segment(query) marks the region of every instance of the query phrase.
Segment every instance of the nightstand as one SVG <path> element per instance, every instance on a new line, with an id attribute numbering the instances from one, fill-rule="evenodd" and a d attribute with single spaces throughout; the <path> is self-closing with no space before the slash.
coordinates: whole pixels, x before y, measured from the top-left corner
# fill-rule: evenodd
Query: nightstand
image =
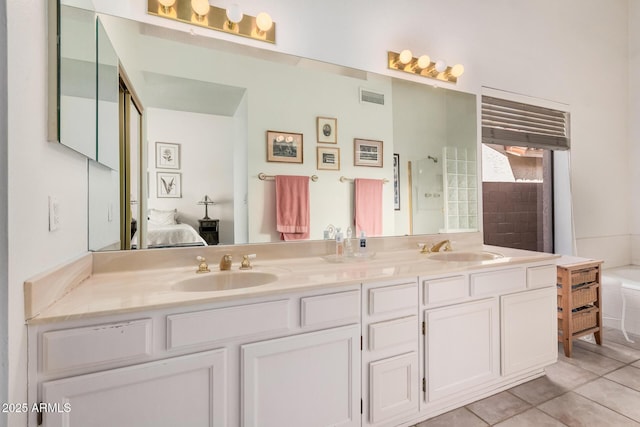
<path id="1" fill-rule="evenodd" d="M 219 242 L 219 234 L 218 230 L 219 224 L 219 219 L 199 219 L 199 233 L 202 238 L 206 241 L 208 245 L 217 245 Z"/>

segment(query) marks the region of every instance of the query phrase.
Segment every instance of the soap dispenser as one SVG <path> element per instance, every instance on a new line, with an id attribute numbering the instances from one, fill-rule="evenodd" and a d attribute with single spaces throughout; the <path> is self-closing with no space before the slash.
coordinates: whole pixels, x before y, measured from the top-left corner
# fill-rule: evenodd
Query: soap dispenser
<path id="1" fill-rule="evenodd" d="M 367 243 L 366 236 L 364 231 L 361 231 L 360 235 L 359 244 L 359 251 L 360 255 L 365 255 L 367 251 Z"/>
<path id="2" fill-rule="evenodd" d="M 344 244 L 343 235 L 340 228 L 337 228 L 336 233 L 336 256 L 340 256 L 339 257 L 343 256 L 344 252 Z"/>

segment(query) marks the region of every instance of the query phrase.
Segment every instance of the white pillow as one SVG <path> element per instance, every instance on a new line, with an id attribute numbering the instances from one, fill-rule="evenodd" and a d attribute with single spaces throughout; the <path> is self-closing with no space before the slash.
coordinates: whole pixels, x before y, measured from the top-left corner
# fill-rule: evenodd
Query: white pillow
<path id="1" fill-rule="evenodd" d="M 157 225 L 172 225 L 177 224 L 176 220 L 177 214 L 177 209 L 169 210 L 149 209 L 148 214 L 148 219 L 150 224 Z"/>

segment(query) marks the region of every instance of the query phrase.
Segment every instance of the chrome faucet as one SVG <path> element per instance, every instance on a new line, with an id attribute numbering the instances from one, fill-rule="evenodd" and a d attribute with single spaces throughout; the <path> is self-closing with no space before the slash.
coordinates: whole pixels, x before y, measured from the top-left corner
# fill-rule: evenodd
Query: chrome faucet
<path id="1" fill-rule="evenodd" d="M 232 258 L 230 254 L 225 254 L 221 259 L 219 265 L 219 266 L 220 271 L 227 271 L 231 269 L 232 262 Z"/>
<path id="2" fill-rule="evenodd" d="M 447 239 L 434 244 L 429 251 L 434 252 L 439 252 L 441 248 L 445 247 L 444 248 L 443 251 L 451 251 L 452 249 L 450 240 Z"/>
<path id="3" fill-rule="evenodd" d="M 205 258 L 201 256 L 197 256 L 196 258 L 199 263 L 198 269 L 195 273 L 206 273 L 210 272 L 210 270 L 207 263 L 206 262 Z"/>

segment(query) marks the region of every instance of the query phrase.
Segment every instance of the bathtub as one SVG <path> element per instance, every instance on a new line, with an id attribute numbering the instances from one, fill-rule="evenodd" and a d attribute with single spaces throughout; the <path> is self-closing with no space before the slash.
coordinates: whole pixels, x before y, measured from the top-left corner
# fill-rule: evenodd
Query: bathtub
<path id="1" fill-rule="evenodd" d="M 628 265 L 604 270 L 602 277 L 602 299 L 603 321 L 604 326 L 614 327 L 623 331 L 623 333 L 629 332 L 636 335 L 640 335 L 640 266 Z"/>

